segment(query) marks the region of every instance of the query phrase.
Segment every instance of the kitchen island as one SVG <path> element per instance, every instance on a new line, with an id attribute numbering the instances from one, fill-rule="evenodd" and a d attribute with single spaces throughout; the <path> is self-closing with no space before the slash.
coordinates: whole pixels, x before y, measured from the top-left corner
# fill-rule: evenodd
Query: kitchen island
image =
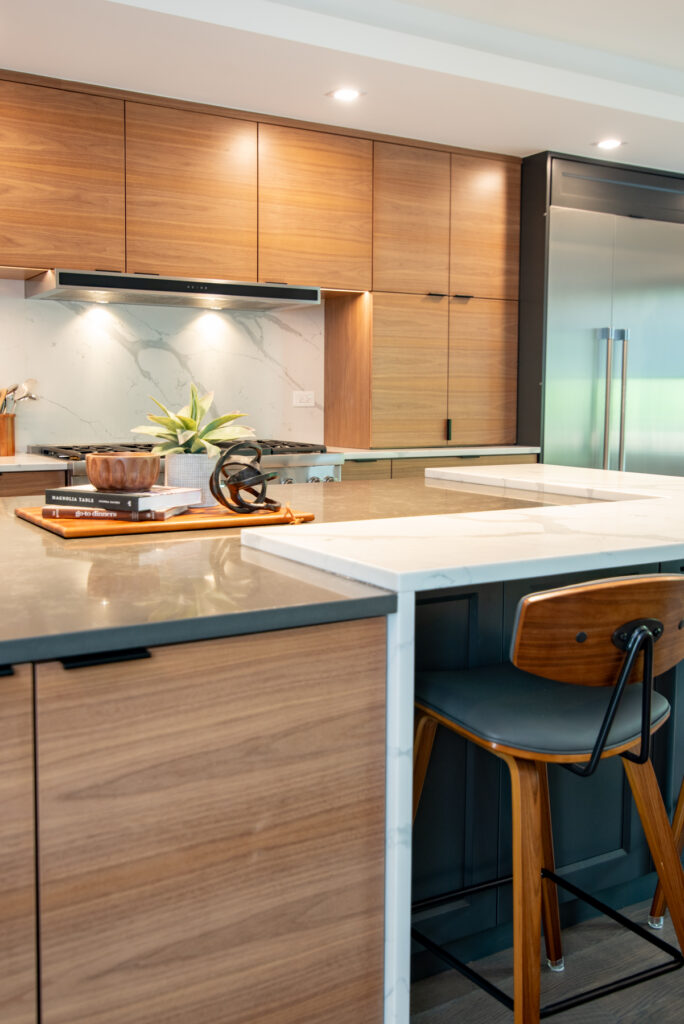
<path id="1" fill-rule="evenodd" d="M 18 497 L 0 504 L 0 544 L 7 574 L 0 602 L 0 1010 L 4 1024 L 35 1024 L 39 1003 L 44 1024 L 155 1024 L 174 1021 L 302 1023 L 379 1021 L 383 1013 L 386 618 L 396 610 L 395 594 L 241 547 L 238 530 L 66 540 L 14 517 L 14 508 L 40 504 L 40 497 Z M 424 483 L 396 489 L 381 482 L 272 488 L 275 495 L 327 521 L 405 514 L 426 501 Z M 430 505 L 441 512 L 521 506 L 514 497 L 433 492 Z M 36 917 L 40 942 L 40 991 L 37 986 Z"/>
<path id="2" fill-rule="evenodd" d="M 26 499 L 3 502 L 0 541 L 14 580 L 2 590 L 1 663 L 14 664 L 16 685 L 30 685 L 27 662 L 34 662 L 38 743 L 43 1019 L 47 1024 L 83 1024 L 97 1013 L 102 1024 L 193 1019 L 222 1022 L 226 996 L 238 1022 L 379 1021 L 383 1014 L 380 980 L 385 886 L 385 1022 L 405 1024 L 409 1011 L 410 803 L 414 657 L 437 654 L 445 634 L 476 659 L 491 656 L 489 620 L 502 615 L 501 586 L 534 588 L 536 580 L 574 572 L 605 574 L 684 559 L 683 481 L 528 466 L 447 470 L 424 481 L 374 481 L 272 488 L 274 495 L 316 515 L 316 524 L 248 530 L 66 541 L 12 517 L 14 504 L 38 504 Z M 462 644 L 473 623 L 451 627 L 451 613 L 479 600 L 480 635 Z M 25 792 L 31 793 L 32 748 L 24 746 Z M 176 973 L 184 996 L 201 1000 L 176 1006 L 177 986 L 165 984 Z M 225 909 L 235 883 L 243 897 L 225 921 Z M 31 820 L 15 829 L 31 851 Z M 265 991 L 259 1005 L 245 1010 L 256 985 Z M 179 906 L 184 917 L 186 936 L 174 918 Z M 31 709 L 22 711 L 28 738 Z M 123 659 L 142 647 L 138 661 Z M 230 824 L 227 837 L 215 822 Z"/>
<path id="3" fill-rule="evenodd" d="M 566 583 L 569 573 L 574 579 L 636 571 L 681 570 L 684 566 L 684 478 L 646 475 L 543 465 L 517 465 L 427 471 L 426 489 L 493 488 L 499 493 L 541 500 L 552 495 L 565 495 L 567 500 L 556 507 L 522 508 L 451 515 L 423 515 L 382 521 L 311 525 L 304 533 L 256 530 L 242 536 L 244 546 L 396 591 L 399 605 L 388 626 L 386 945 L 385 1024 L 406 1024 L 409 1017 L 413 681 L 420 594 L 430 602 L 448 600 L 457 614 L 459 600 L 485 604 L 485 587 L 503 584 L 509 595 L 496 596 L 504 623 L 489 652 L 484 635 L 490 626 L 483 622 L 468 654 L 470 663 L 503 660 L 506 636 L 506 616 L 510 633 L 513 605 L 524 592 Z M 679 786 L 683 755 L 672 739 L 667 772 L 668 787 Z M 464 647 L 468 647 L 468 626 L 463 635 Z M 670 730 L 676 736 L 677 714 Z"/>

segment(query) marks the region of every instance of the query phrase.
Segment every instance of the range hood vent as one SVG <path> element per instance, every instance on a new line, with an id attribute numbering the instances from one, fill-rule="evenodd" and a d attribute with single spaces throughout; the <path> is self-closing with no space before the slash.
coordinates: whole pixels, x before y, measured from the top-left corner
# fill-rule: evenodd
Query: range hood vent
<path id="1" fill-rule="evenodd" d="M 90 272 L 57 269 L 48 271 L 25 281 L 25 296 L 29 298 L 106 303 L 138 304 L 193 307 L 205 309 L 266 310 L 316 304 L 320 304 L 320 289 L 273 283 L 262 284 L 217 280 L 167 277 L 99 271 Z"/>

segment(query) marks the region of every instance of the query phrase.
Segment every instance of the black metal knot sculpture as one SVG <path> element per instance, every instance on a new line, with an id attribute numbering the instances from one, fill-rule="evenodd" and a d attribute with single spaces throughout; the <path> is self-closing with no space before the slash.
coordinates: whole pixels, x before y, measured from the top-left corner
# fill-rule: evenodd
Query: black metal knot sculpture
<path id="1" fill-rule="evenodd" d="M 277 472 L 263 473 L 260 464 L 262 452 L 258 445 L 243 441 L 239 441 L 222 450 L 216 464 L 210 480 L 211 493 L 218 502 L 234 512 L 242 514 L 263 511 L 279 511 L 281 507 L 280 503 L 266 496 L 266 482 L 277 476 Z M 238 454 L 244 458 L 237 458 Z"/>

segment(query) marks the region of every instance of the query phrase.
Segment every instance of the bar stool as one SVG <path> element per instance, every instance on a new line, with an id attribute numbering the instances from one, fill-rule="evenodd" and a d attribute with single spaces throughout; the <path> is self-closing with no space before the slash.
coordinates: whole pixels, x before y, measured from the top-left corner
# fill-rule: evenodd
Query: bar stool
<path id="1" fill-rule="evenodd" d="M 673 838 L 680 856 L 684 847 L 684 778 L 681 784 L 677 803 L 673 819 L 672 828 Z M 664 918 L 666 903 L 663 887 L 659 881 L 656 888 L 650 911 L 648 922 L 653 929 L 662 929 L 664 925 Z"/>
<path id="2" fill-rule="evenodd" d="M 667 719 L 671 710 L 665 698 L 653 690 L 653 678 L 684 659 L 684 577 L 661 574 L 602 580 L 527 595 L 518 605 L 511 647 L 511 663 L 462 671 L 417 673 L 414 811 L 418 802 L 437 723 L 494 753 L 508 765 L 511 780 L 513 837 L 513 927 L 514 999 L 414 928 L 413 938 L 513 1010 L 515 1024 L 536 1024 L 543 1017 L 683 966 L 683 953 L 555 874 L 546 765 L 557 763 L 580 776 L 591 776 L 601 759 L 620 755 L 680 945 L 684 949 L 684 873 L 650 759 L 650 737 Z M 559 885 L 669 954 L 667 962 L 541 1008 L 539 955 L 542 917 L 548 961 L 558 970 L 563 966 L 557 894 Z"/>

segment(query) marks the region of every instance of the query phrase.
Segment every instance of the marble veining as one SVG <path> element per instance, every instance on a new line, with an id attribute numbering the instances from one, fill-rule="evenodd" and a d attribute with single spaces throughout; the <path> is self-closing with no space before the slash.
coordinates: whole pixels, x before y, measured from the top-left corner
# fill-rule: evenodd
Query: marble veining
<path id="1" fill-rule="evenodd" d="M 263 312 L 245 311 L 214 311 L 156 306 L 30 301 L 23 298 L 23 281 L 0 281 L 0 346 L 3 368 L 2 386 L 31 377 L 38 379 L 39 402 L 23 402 L 15 419 L 17 451 L 25 450 L 28 444 L 145 440 L 143 436 L 129 433 L 154 408 L 148 396 L 153 395 L 175 410 L 187 402 L 190 381 L 194 380 L 203 391 L 215 391 L 214 416 L 237 408 L 246 414 L 244 420 L 259 436 L 323 443 L 323 307 Z M 292 390 L 314 391 L 317 403 L 313 408 L 292 406 Z"/>

